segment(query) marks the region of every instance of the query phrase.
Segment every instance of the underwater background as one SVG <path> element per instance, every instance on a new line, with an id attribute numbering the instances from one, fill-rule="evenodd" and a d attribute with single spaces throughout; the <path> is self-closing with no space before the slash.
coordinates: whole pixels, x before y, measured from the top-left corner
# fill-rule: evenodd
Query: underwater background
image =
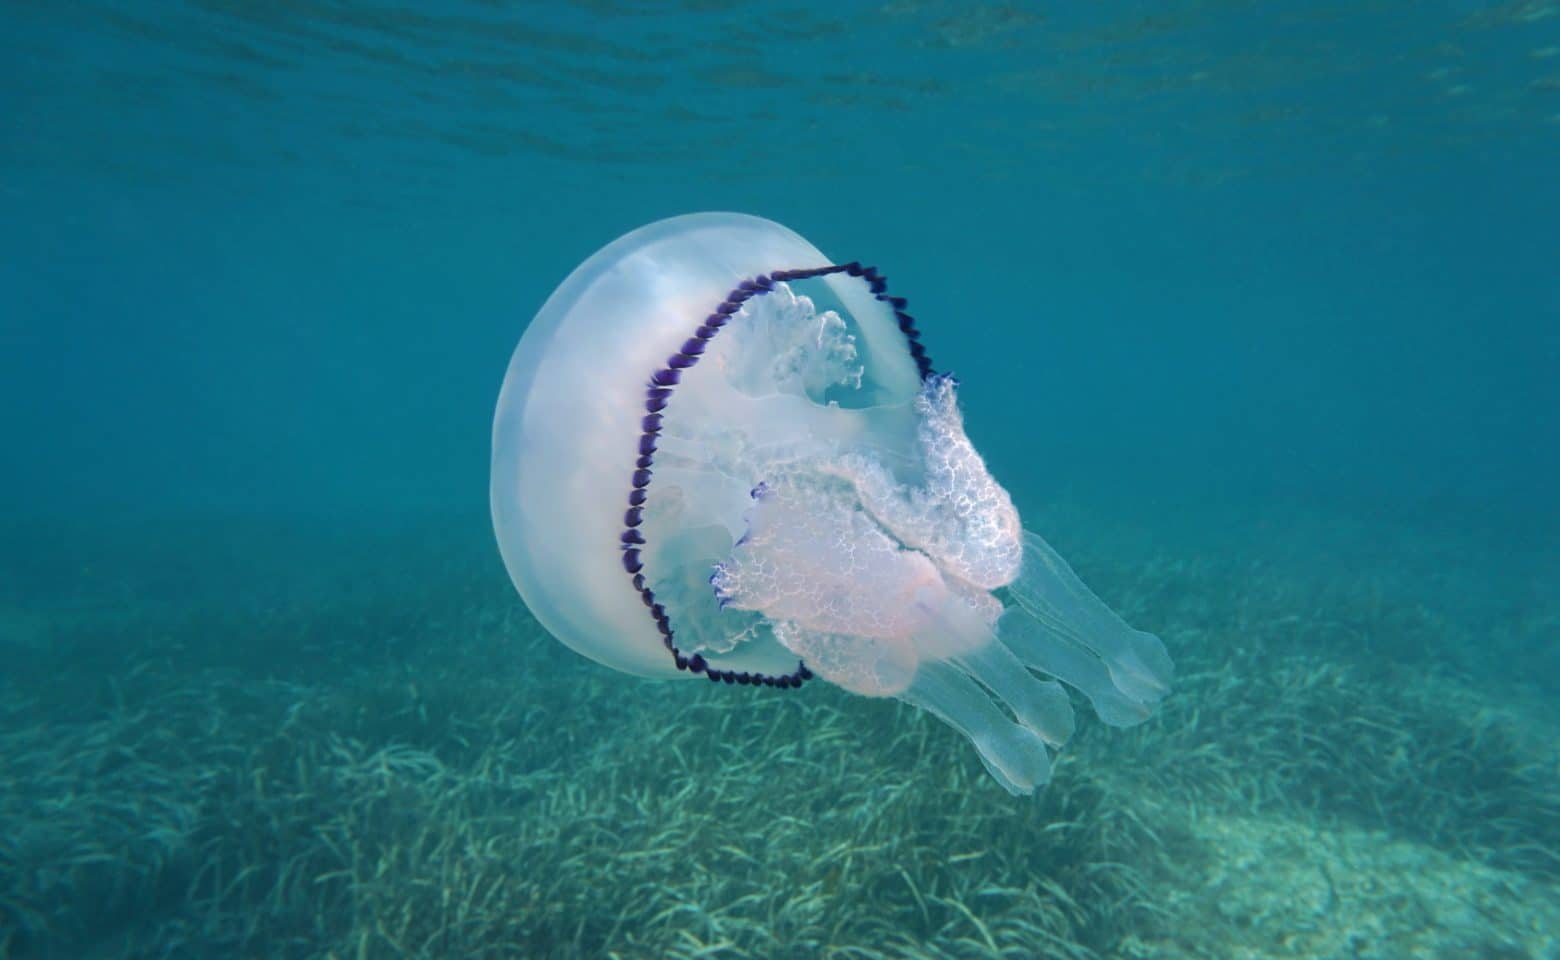
<path id="1" fill-rule="evenodd" d="M 1560 376 L 1560 4 L 1552 0 L 1307 3 L 646 2 L 6 1 L 0 17 L 0 957 L 1132 957 L 1560 958 Z M 1050 785 L 1033 798 L 1009 797 L 955 732 L 916 710 L 814 684 L 797 692 L 641 681 L 589 663 L 547 637 L 514 594 L 494 547 L 486 503 L 491 412 L 509 355 L 536 308 L 577 263 L 621 233 L 661 217 L 707 209 L 742 210 L 786 223 L 835 259 L 874 262 L 911 301 L 933 357 L 960 377 L 969 433 L 1024 515 L 1129 622 L 1160 634 L 1178 663 L 1174 693 L 1149 724 L 1121 732 L 1084 715 Z"/>

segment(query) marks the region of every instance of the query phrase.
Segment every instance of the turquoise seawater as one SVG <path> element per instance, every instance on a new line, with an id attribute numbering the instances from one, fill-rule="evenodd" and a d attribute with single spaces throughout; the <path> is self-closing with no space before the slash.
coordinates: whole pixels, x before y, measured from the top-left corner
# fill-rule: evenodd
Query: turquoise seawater
<path id="1" fill-rule="evenodd" d="M 377 0 L 7 2 L 0 16 L 0 958 L 463 957 L 1558 958 L 1560 947 L 1560 4 L 1549 0 L 1102 3 Z M 965 739 L 913 708 L 812 683 L 798 692 L 639 680 L 588 662 L 546 636 L 508 583 L 487 508 L 491 415 L 510 352 L 547 295 L 590 253 L 643 223 L 699 210 L 742 210 L 784 223 L 836 260 L 875 263 L 913 307 L 936 365 L 959 375 L 968 432 L 1023 514 L 1128 621 L 1161 636 L 1178 666 L 1173 693 L 1146 725 L 1113 730 L 1085 711 L 1045 790 L 1014 798 L 989 778 Z"/>

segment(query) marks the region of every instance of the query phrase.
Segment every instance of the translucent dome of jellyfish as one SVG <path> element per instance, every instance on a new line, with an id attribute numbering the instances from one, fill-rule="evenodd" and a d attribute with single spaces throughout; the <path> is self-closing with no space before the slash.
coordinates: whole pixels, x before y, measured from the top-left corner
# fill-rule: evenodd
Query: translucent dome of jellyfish
<path id="1" fill-rule="evenodd" d="M 935 372 L 907 303 L 872 266 L 831 260 L 796 233 L 772 221 L 731 213 L 704 213 L 663 220 L 625 235 L 587 259 L 557 288 L 525 331 L 508 366 L 493 422 L 491 509 L 498 543 L 510 577 L 534 615 L 560 642 L 601 663 L 630 674 L 793 690 L 815 677 L 862 696 L 899 698 L 935 714 L 969 738 L 992 775 L 1013 794 L 1029 793 L 1049 779 L 1052 757 L 1074 728 L 1066 684 L 1085 696 L 1105 723 L 1124 726 L 1143 721 L 1166 693 L 1173 666 L 1158 637 L 1132 629 L 1095 597 L 1041 537 L 1022 528 L 1018 512 L 965 434 L 955 378 Z"/>

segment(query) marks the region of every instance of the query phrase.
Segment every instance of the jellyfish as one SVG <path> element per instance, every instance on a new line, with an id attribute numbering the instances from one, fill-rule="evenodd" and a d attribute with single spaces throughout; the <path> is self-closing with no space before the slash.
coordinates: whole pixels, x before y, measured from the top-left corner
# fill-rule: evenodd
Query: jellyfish
<path id="1" fill-rule="evenodd" d="M 595 253 L 562 282 L 523 333 L 505 374 L 493 423 L 490 506 L 501 558 L 525 603 L 548 632 L 578 653 L 627 674 L 791 691 L 816 678 L 864 697 L 897 698 L 930 712 L 967 737 L 994 778 L 1013 794 L 1027 794 L 1050 779 L 1052 758 L 1074 729 L 1069 686 L 1110 726 L 1141 723 L 1167 693 L 1173 665 L 1158 637 L 1130 627 L 1097 598 L 1039 535 L 1024 529 L 1014 503 L 965 434 L 956 378 L 936 371 L 906 302 L 872 266 L 831 260 L 791 229 L 735 212 L 676 216 L 635 230 Z"/>

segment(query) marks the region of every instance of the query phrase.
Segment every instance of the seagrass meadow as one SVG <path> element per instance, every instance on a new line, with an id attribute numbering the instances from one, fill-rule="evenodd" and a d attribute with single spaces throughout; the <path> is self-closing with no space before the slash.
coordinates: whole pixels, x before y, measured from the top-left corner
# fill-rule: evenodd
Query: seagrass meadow
<path id="1" fill-rule="evenodd" d="M 1194 536 L 1167 523 L 1145 528 L 1097 511 L 1059 507 L 1040 519 L 1127 617 L 1161 631 L 1178 660 L 1177 690 L 1154 721 L 1124 732 L 1084 719 L 1051 784 L 1033 798 L 1011 797 L 988 778 L 961 737 L 919 711 L 815 685 L 794 692 L 635 680 L 598 667 L 558 646 L 532 621 L 507 584 L 479 516 L 375 531 L 211 519 L 198 524 L 6 530 L 30 560 L 7 563 L 0 698 L 0 956 L 15 958 L 263 957 L 1082 958 L 1301 957 L 1553 958 L 1560 949 L 1560 798 L 1555 705 L 1536 678 L 1557 669 L 1552 559 L 1402 525 L 1363 529 L 1243 517 Z"/>

